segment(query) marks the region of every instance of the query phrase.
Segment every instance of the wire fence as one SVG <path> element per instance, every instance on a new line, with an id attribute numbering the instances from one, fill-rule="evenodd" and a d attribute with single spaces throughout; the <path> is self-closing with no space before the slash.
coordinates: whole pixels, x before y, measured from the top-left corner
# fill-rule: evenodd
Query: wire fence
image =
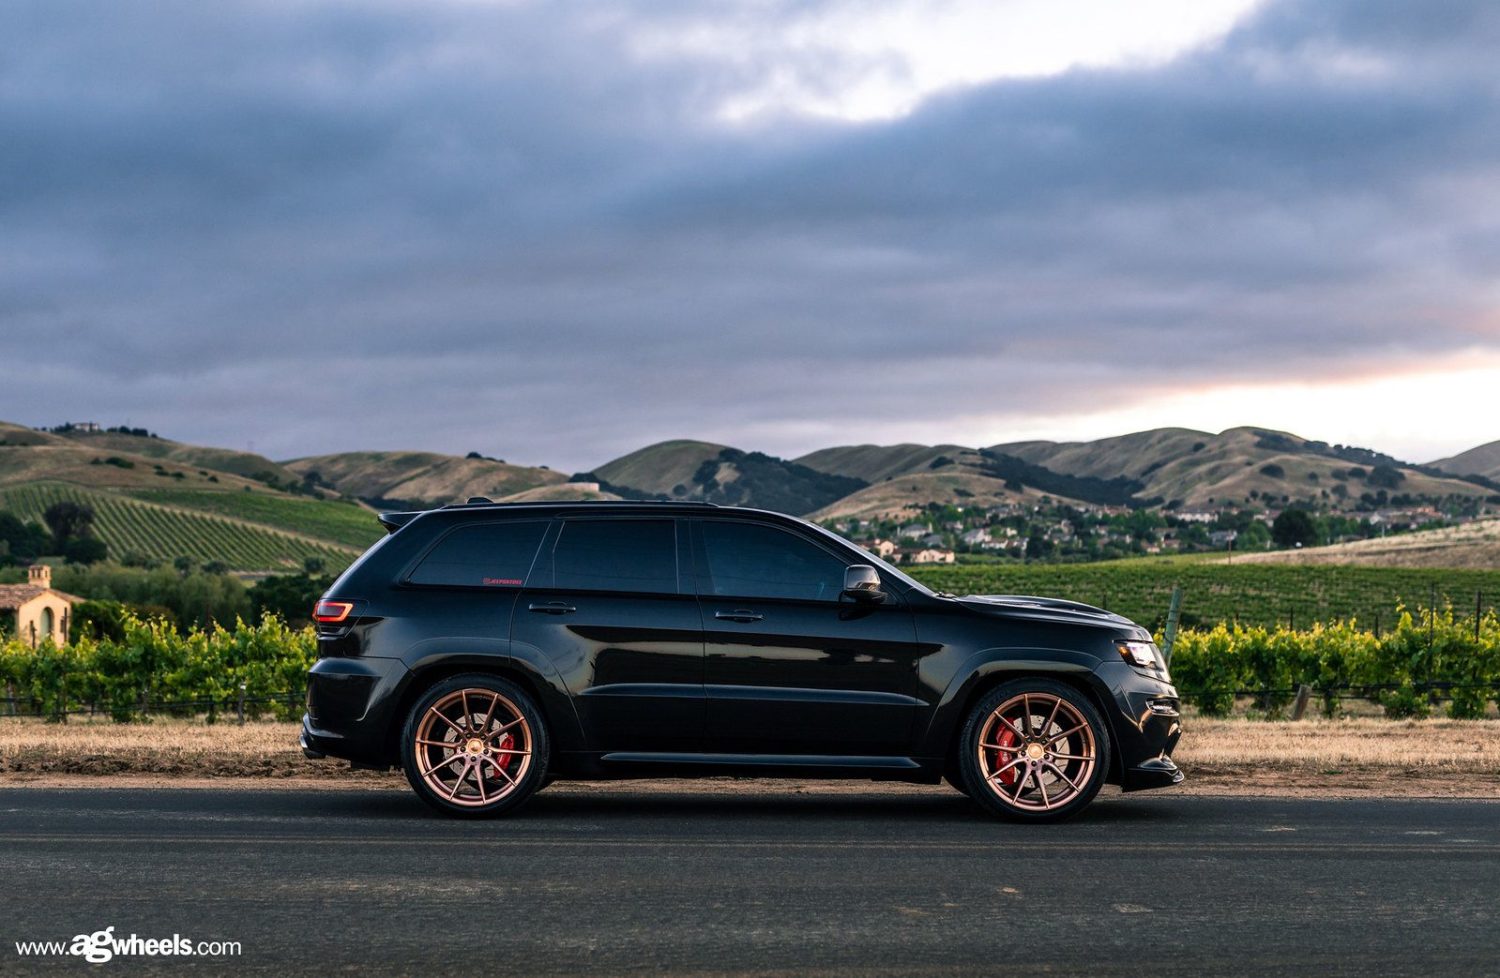
<path id="1" fill-rule="evenodd" d="M 146 696 L 128 703 L 88 701 L 66 705 L 42 706 L 39 699 L 16 696 L 13 692 L 0 697 L 0 716 L 66 722 L 69 717 L 113 717 L 118 719 L 163 716 L 192 718 L 203 716 L 211 723 L 221 719 L 241 723 L 272 713 L 283 717 L 302 708 L 306 693 L 293 691 L 279 694 L 251 696 L 242 695 L 218 698 L 155 700 Z"/>

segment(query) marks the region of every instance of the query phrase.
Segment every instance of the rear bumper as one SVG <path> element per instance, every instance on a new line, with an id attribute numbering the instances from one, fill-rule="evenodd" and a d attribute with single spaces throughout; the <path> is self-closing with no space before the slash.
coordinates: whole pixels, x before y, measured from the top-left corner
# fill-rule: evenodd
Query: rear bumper
<path id="1" fill-rule="evenodd" d="M 298 741 L 305 755 L 343 758 L 357 763 L 384 765 L 390 762 L 393 713 L 400 689 L 409 672 L 400 660 L 381 658 L 330 658 L 319 659 L 309 672 L 307 707 Z"/>

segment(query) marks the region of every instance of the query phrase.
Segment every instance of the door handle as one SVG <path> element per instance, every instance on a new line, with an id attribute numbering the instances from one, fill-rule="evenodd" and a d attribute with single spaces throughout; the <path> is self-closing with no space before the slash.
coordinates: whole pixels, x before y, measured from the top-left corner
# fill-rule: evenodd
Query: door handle
<path id="1" fill-rule="evenodd" d="M 715 618 L 719 620 L 723 620 L 747 623 L 760 621 L 764 620 L 764 615 L 747 610 L 737 610 L 732 612 L 719 611 L 715 613 Z"/>
<path id="2" fill-rule="evenodd" d="M 560 601 L 542 603 L 532 603 L 528 605 L 528 611 L 556 615 L 568 614 L 576 612 L 576 607 Z"/>

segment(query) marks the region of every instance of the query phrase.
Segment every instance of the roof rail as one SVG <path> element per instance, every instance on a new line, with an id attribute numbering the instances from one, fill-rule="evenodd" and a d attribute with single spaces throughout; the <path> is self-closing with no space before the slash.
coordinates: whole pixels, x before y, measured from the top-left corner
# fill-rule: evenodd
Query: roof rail
<path id="1" fill-rule="evenodd" d="M 644 500 L 619 499 L 615 500 L 535 500 L 511 502 L 496 502 L 485 497 L 470 497 L 466 502 L 448 504 L 439 508 L 446 510 L 474 506 L 513 507 L 564 506 L 576 505 L 599 506 L 619 506 L 650 505 L 720 508 L 720 504 L 701 500 L 648 499 Z"/>

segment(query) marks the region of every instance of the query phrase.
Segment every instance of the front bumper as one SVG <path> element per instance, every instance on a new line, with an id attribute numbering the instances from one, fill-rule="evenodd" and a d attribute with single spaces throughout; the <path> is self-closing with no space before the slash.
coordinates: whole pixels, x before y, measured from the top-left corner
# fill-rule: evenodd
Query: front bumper
<path id="1" fill-rule="evenodd" d="M 1101 671 L 1101 677 L 1108 684 L 1117 708 L 1111 717 L 1118 754 L 1116 776 L 1123 790 L 1127 792 L 1174 785 L 1184 780 L 1184 774 L 1169 757 L 1182 735 L 1179 696 L 1171 684 L 1144 674 L 1123 663 L 1110 665 Z"/>

